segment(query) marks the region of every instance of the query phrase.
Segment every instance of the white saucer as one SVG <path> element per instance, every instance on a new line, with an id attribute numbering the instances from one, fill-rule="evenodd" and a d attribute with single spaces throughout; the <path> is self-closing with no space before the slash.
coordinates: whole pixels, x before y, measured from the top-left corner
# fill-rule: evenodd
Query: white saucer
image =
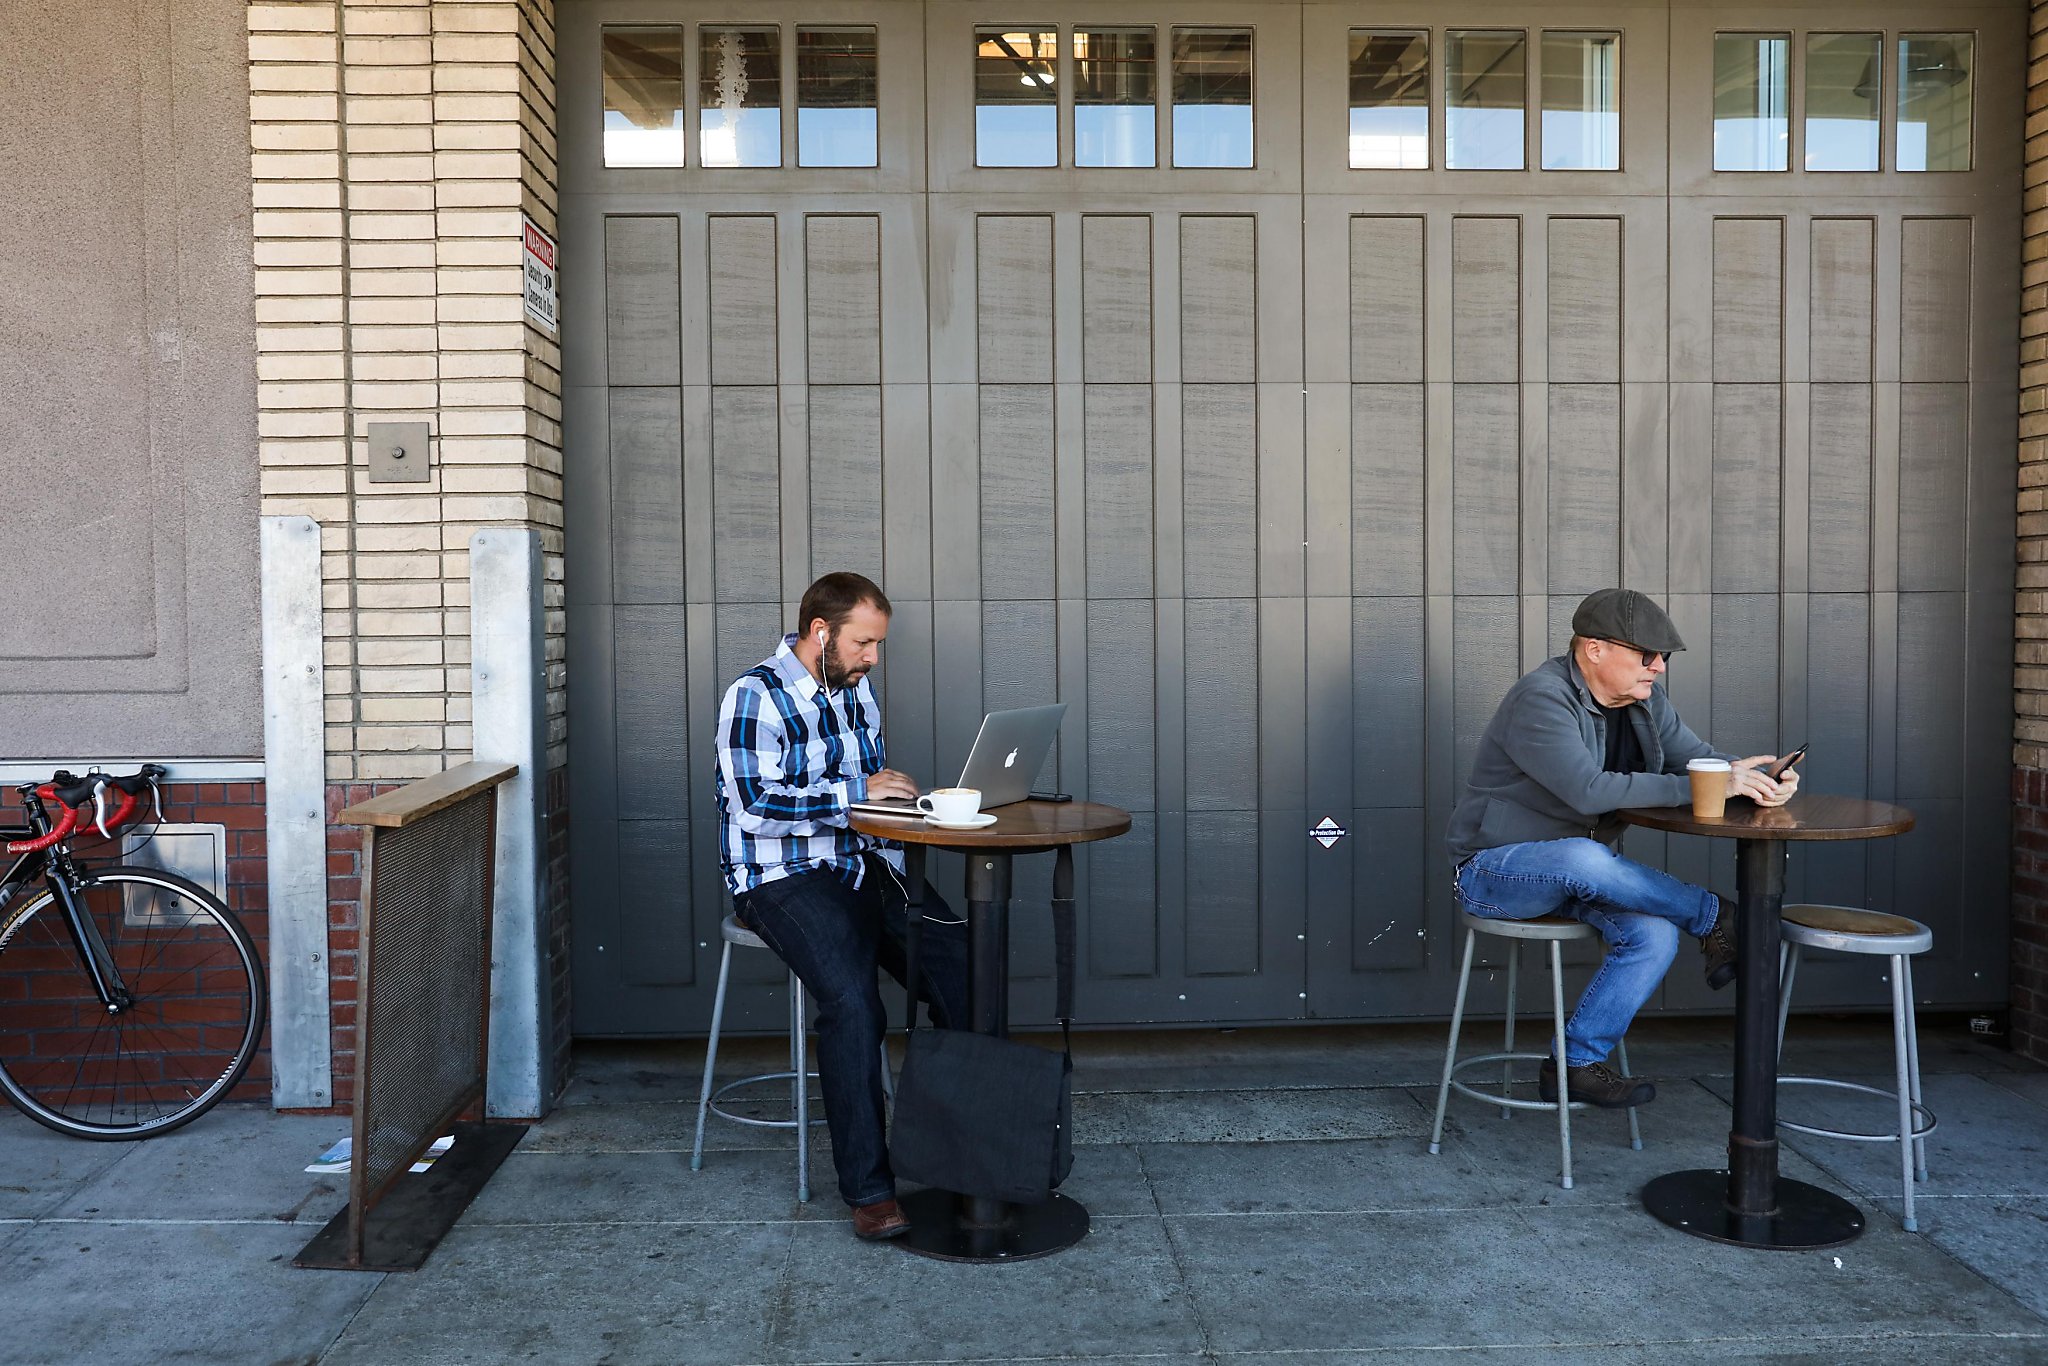
<path id="1" fill-rule="evenodd" d="M 925 824 L 937 828 L 951 830 L 972 830 L 984 828 L 995 823 L 998 818 L 994 812 L 984 812 L 965 822 L 943 821 L 931 815 L 925 816 Z"/>

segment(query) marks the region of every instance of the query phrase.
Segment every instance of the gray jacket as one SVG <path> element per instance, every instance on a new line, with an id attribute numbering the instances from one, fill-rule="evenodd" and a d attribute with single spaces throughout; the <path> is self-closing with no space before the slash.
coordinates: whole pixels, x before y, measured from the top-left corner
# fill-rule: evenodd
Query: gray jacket
<path id="1" fill-rule="evenodd" d="M 1710 747 L 1683 724 L 1660 682 L 1646 701 L 1628 708 L 1646 771 L 1623 775 L 1604 771 L 1606 718 L 1569 654 L 1548 660 L 1521 678 L 1506 695 L 1481 738 L 1469 779 L 1448 823 L 1447 847 L 1454 866 L 1478 850 L 1531 841 L 1587 836 L 1614 845 L 1625 827 L 1612 813 L 1626 807 L 1683 805 L 1691 800 L 1685 764 L 1699 757 L 1733 758 Z"/>

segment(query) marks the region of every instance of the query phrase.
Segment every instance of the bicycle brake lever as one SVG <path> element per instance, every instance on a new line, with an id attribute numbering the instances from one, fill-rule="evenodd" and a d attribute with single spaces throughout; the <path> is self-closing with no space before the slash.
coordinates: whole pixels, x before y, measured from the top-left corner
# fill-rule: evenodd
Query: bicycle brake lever
<path id="1" fill-rule="evenodd" d="M 152 778 L 149 783 L 149 789 L 151 794 L 155 820 L 156 824 L 160 825 L 164 822 L 159 782 Z"/>
<path id="2" fill-rule="evenodd" d="M 95 813 L 95 825 L 104 840 L 111 837 L 105 823 L 106 811 L 105 791 L 108 785 L 102 778 L 94 783 L 92 795 Z"/>

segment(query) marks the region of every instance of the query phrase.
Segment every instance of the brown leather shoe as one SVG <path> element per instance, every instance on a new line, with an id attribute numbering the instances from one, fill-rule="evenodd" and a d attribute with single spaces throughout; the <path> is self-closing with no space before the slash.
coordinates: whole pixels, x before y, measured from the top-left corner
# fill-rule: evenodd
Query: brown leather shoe
<path id="1" fill-rule="evenodd" d="M 868 1205 L 853 1207 L 854 1236 L 865 1241 L 877 1241 L 895 1238 L 909 1231 L 911 1225 L 894 1199 L 888 1199 Z"/>

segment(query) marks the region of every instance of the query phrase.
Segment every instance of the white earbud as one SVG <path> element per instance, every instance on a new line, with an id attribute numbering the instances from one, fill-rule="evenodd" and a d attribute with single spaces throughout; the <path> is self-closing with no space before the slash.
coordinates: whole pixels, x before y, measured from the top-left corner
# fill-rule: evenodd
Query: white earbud
<path id="1" fill-rule="evenodd" d="M 821 650 L 826 647 L 826 634 L 822 631 L 817 634 L 816 639 L 818 645 Z"/>

